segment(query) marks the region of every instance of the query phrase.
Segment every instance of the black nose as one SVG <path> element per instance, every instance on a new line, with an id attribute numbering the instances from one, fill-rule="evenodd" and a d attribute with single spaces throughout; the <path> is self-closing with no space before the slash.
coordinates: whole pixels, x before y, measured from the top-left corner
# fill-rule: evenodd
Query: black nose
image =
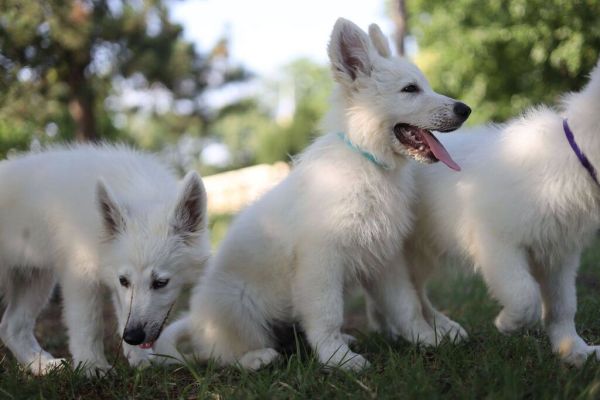
<path id="1" fill-rule="evenodd" d="M 123 336 L 123 340 L 127 343 L 131 345 L 138 345 L 143 343 L 145 338 L 145 333 L 141 326 L 137 326 L 130 329 L 125 329 Z"/>
<path id="2" fill-rule="evenodd" d="M 471 109 L 465 104 L 461 102 L 456 102 L 453 107 L 453 110 L 456 115 L 466 120 L 470 114 L 471 113 Z"/>

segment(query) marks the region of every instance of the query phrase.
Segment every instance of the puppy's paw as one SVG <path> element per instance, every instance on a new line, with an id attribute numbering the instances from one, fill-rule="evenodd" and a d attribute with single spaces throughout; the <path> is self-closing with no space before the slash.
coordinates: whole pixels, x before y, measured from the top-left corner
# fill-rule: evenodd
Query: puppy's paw
<path id="1" fill-rule="evenodd" d="M 356 342 L 357 340 L 354 336 L 347 334 L 342 333 L 342 340 L 348 345 L 350 345 Z"/>
<path id="2" fill-rule="evenodd" d="M 595 360 L 600 360 L 600 346 L 590 346 L 586 344 L 578 337 L 568 337 L 559 341 L 558 345 L 554 348 L 554 352 L 557 353 L 562 361 L 570 365 L 577 367 L 581 367 L 590 356 L 595 356 Z"/>
<path id="3" fill-rule="evenodd" d="M 328 345 L 323 345 L 318 350 L 319 361 L 329 368 L 337 368 L 352 371 L 360 371 L 370 366 L 370 363 L 362 356 L 356 353 L 352 352 L 346 344 L 331 343 Z"/>
<path id="4" fill-rule="evenodd" d="M 50 357 L 40 356 L 35 360 L 27 366 L 28 370 L 34 375 L 39 376 L 45 375 L 55 369 L 65 367 L 67 364 L 67 360 L 63 358 L 54 358 Z"/>
<path id="5" fill-rule="evenodd" d="M 343 358 L 333 357 L 325 363 L 326 367 L 331 368 L 337 368 L 348 371 L 359 372 L 370 367 L 370 363 L 362 356 L 358 354 L 352 352 L 348 352 Z"/>
<path id="6" fill-rule="evenodd" d="M 129 346 L 126 350 L 124 350 L 125 354 L 130 366 L 140 368 L 144 368 L 150 365 L 151 361 L 151 357 L 152 351 L 151 349 L 143 349 L 136 346 Z"/>
<path id="7" fill-rule="evenodd" d="M 439 345 L 443 338 L 443 335 L 438 333 L 434 330 L 429 327 L 426 329 L 412 330 L 409 334 L 404 336 L 408 341 L 416 345 L 430 347 L 435 347 Z"/>
<path id="8" fill-rule="evenodd" d="M 443 338 L 447 338 L 450 342 L 455 344 L 468 339 L 468 334 L 464 328 L 460 324 L 448 318 L 440 319 L 442 318 L 434 320 L 434 325 L 435 331 L 439 341 Z"/>
<path id="9" fill-rule="evenodd" d="M 542 312 L 541 305 L 538 301 L 518 310 L 509 310 L 505 308 L 499 313 L 494 322 L 497 329 L 504 334 L 510 334 L 521 329 L 533 326 L 540 321 Z"/>
<path id="10" fill-rule="evenodd" d="M 104 377 L 111 368 L 111 365 L 104 361 L 93 362 L 87 361 L 85 362 L 81 362 L 77 363 L 78 367 L 82 368 L 82 369 L 87 378 Z"/>
<path id="11" fill-rule="evenodd" d="M 271 363 L 279 357 L 279 353 L 275 350 L 271 348 L 265 348 L 263 349 L 251 351 L 243 355 L 238 361 L 238 363 L 242 368 L 252 370 L 257 370 Z"/>

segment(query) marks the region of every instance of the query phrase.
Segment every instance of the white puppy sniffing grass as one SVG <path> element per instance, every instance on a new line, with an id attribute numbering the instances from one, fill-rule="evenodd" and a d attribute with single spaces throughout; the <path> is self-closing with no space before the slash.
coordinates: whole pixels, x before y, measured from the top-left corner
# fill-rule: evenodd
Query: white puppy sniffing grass
<path id="1" fill-rule="evenodd" d="M 64 317 L 69 335 L 69 346 L 75 366 L 82 365 L 89 373 L 110 368 L 103 350 L 102 307 L 101 285 L 110 287 L 117 316 L 119 333 L 123 333 L 123 350 L 130 363 L 136 365 L 147 359 L 147 350 L 157 338 L 183 285 L 191 281 L 209 255 L 206 222 L 206 195 L 201 181 L 195 173 L 189 173 L 180 184 L 171 172 L 153 157 L 121 147 L 99 146 L 76 146 L 71 148 L 59 148 L 0 162 L 0 287 L 6 307 L 0 326 L 0 338 L 20 363 L 36 374 L 43 374 L 63 362 L 41 348 L 34 335 L 35 320 L 45 305 L 57 280 L 61 286 L 64 303 Z"/>
<path id="2" fill-rule="evenodd" d="M 458 128 L 471 112 L 466 105 L 434 92 L 420 71 L 406 59 L 391 56 L 387 41 L 376 25 L 371 26 L 368 35 L 351 22 L 341 19 L 335 24 L 328 50 L 334 77 L 337 85 L 329 120 L 333 132 L 319 138 L 299 156 L 291 173 L 285 180 L 240 214 L 233 222 L 219 250 L 196 288 L 190 304 L 189 315 L 169 326 L 154 348 L 157 354 L 179 357 L 175 345 L 183 335 L 190 335 L 196 355 L 201 359 L 214 358 L 222 364 L 239 364 L 244 368 L 257 369 L 278 356 L 280 326 L 297 323 L 320 361 L 329 366 L 358 370 L 369 365 L 366 359 L 350 350 L 348 336 L 341 333 L 343 319 L 344 283 L 357 278 L 394 328 L 392 335 L 431 345 L 436 344 L 444 333 L 461 336 L 464 331 L 438 332 L 422 318 L 414 291 L 404 289 L 411 285 L 409 276 L 395 273 L 393 261 L 400 250 L 399 246 L 412 225 L 413 176 L 407 164 L 413 159 L 429 163 L 440 160 L 453 169 L 460 169 L 429 130 L 448 131 Z"/>
<path id="3" fill-rule="evenodd" d="M 582 251 L 600 228 L 600 186 L 594 174 L 600 167 L 600 62 L 591 74 L 590 82 L 579 92 L 566 96 L 559 111 L 541 106 L 504 125 L 492 126 L 481 132 L 455 134 L 442 140 L 462 167 L 461 174 L 448 173 L 446 169 L 435 166 L 425 168 L 418 166 L 415 176 L 418 197 L 415 229 L 407 243 L 405 257 L 415 280 L 424 314 L 438 314 L 427 298 L 424 287 L 429 272 L 447 255 L 465 256 L 481 273 L 491 293 L 504 307 L 494 322 L 500 332 L 509 333 L 537 322 L 542 318 L 554 351 L 567 363 L 581 365 L 591 354 L 600 360 L 600 347 L 587 345 L 576 331 L 574 321 L 577 305 L 575 281 Z"/>

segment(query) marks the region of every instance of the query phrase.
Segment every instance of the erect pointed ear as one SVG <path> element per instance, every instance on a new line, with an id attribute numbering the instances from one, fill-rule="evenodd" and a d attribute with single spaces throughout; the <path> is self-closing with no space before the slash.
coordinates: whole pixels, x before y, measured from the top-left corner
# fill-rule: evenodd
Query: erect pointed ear
<path id="1" fill-rule="evenodd" d="M 600 59 L 598 59 L 595 66 L 592 70 L 589 75 L 589 79 L 587 83 L 580 92 L 593 97 L 591 98 L 598 99 L 600 96 Z M 570 99 L 569 95 L 566 99 Z M 588 97 L 588 102 L 590 98 Z"/>
<path id="2" fill-rule="evenodd" d="M 182 182 L 182 188 L 174 211 L 172 223 L 172 232 L 182 237 L 186 243 L 190 243 L 197 233 L 205 229 L 207 222 L 207 200 L 205 188 L 196 172 L 190 171 L 184 178 Z"/>
<path id="3" fill-rule="evenodd" d="M 391 54 L 391 50 L 390 49 L 388 40 L 381 30 L 377 24 L 371 24 L 369 27 L 369 36 L 374 46 L 379 54 L 380 55 L 385 58 L 389 58 Z"/>
<path id="4" fill-rule="evenodd" d="M 125 231 L 126 225 L 123 211 L 114 198 L 110 190 L 102 179 L 99 179 L 97 183 L 96 194 L 97 202 L 108 240 L 116 237 L 119 233 L 123 233 Z"/>
<path id="5" fill-rule="evenodd" d="M 594 84 L 595 86 L 600 88 L 600 58 L 599 58 L 595 66 L 590 74 L 590 84 Z"/>
<path id="6" fill-rule="evenodd" d="M 328 47 L 328 52 L 335 79 L 341 83 L 350 83 L 356 79 L 359 74 L 370 75 L 372 68 L 370 49 L 371 49 L 370 41 L 365 32 L 352 22 L 339 17 L 336 22 L 333 29 Z"/>

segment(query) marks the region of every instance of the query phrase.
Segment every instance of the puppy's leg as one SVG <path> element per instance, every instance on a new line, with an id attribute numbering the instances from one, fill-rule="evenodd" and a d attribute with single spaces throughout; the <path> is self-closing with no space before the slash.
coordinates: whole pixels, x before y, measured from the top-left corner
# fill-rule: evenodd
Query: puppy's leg
<path id="1" fill-rule="evenodd" d="M 309 251 L 302 253 L 294 283 L 294 305 L 299 314 L 301 323 L 310 344 L 323 364 L 350 370 L 360 370 L 370 365 L 365 358 L 351 351 L 341 332 L 343 321 L 343 292 L 345 268 L 342 262 L 343 257 L 333 250 L 313 247 Z"/>
<path id="2" fill-rule="evenodd" d="M 431 249 L 427 249 L 420 251 L 409 251 L 406 259 L 411 260 L 410 269 L 421 303 L 424 317 L 431 327 L 435 330 L 438 337 L 448 337 L 451 341 L 456 343 L 468 338 L 467 332 L 463 329 L 461 325 L 449 318 L 434 307 L 429 298 L 427 293 L 426 286 L 427 281 L 433 270 L 437 260 L 431 256 Z"/>
<path id="3" fill-rule="evenodd" d="M 386 333 L 388 330 L 385 319 L 381 312 L 380 312 L 374 299 L 370 296 L 368 291 L 365 290 L 366 312 L 367 319 L 368 325 L 369 330 L 380 333 Z"/>
<path id="4" fill-rule="evenodd" d="M 181 362 L 182 355 L 177 347 L 180 341 L 186 338 L 191 340 L 191 327 L 190 316 L 187 315 L 166 326 L 159 338 L 154 345 L 150 359 L 153 362 L 164 364 L 172 364 Z"/>
<path id="5" fill-rule="evenodd" d="M 485 281 L 493 296 L 502 304 L 503 308 L 495 320 L 495 324 L 499 331 L 506 334 L 537 323 L 541 317 L 541 300 L 539 286 L 531 274 L 527 257 L 524 250 L 514 245 L 504 243 L 499 239 L 483 235 L 479 235 L 480 242 L 475 245 L 477 252 L 474 256 L 476 266 L 480 268 Z"/>
<path id="6" fill-rule="evenodd" d="M 372 308 L 369 312 L 372 316 L 375 326 L 379 325 L 383 332 L 390 335 L 394 338 L 400 336 L 413 343 L 419 343 L 427 345 L 437 345 L 441 339 L 424 318 L 420 299 L 404 262 L 399 256 L 394 265 L 387 267 L 368 279 L 363 279 L 363 286 L 368 296 L 368 307 Z"/>
<path id="7" fill-rule="evenodd" d="M 276 344 L 271 329 L 267 309 L 278 309 L 277 304 L 270 303 L 267 295 L 263 293 L 260 285 L 250 277 L 243 278 L 233 275 L 215 272 L 209 274 L 196 290 L 191 300 L 188 327 L 180 326 L 190 332 L 196 355 L 201 359 L 211 358 L 224 365 L 238 365 L 243 368 L 258 369 L 272 362 L 279 355 L 274 348 Z"/>
<path id="8" fill-rule="evenodd" d="M 575 279 L 580 260 L 580 253 L 578 252 L 569 257 L 562 265 L 555 268 L 545 268 L 540 275 L 540 284 L 543 300 L 544 310 L 543 321 L 551 342 L 553 351 L 558 354 L 567 363 L 578 366 L 582 365 L 591 354 L 595 353 L 597 358 L 600 358 L 600 349 L 596 346 L 588 346 L 576 332 L 575 323 L 575 317 L 577 305 Z"/>
<path id="9" fill-rule="evenodd" d="M 446 315 L 435 308 L 431 303 L 428 297 L 427 292 L 425 287 L 422 286 L 418 288 L 419 296 L 423 309 L 423 313 L 427 321 L 433 328 L 435 330 L 438 337 L 447 337 L 451 342 L 456 343 L 468 339 L 468 334 L 464 328 L 460 324 L 446 316 Z"/>
<path id="10" fill-rule="evenodd" d="M 64 300 L 64 317 L 69 335 L 69 346 L 75 366 L 82 365 L 88 374 L 94 374 L 111 368 L 104 355 L 103 334 L 103 319 L 102 312 L 103 308 L 102 293 L 99 283 L 87 281 L 85 277 L 77 276 L 68 270 L 61 277 L 61 284 Z"/>
<path id="11" fill-rule="evenodd" d="M 0 325 L 0 337 L 4 343 L 11 351 L 21 365 L 26 366 L 34 375 L 43 375 L 53 368 L 61 365 L 64 360 L 55 358 L 50 354 L 42 349 L 34 335 L 35 324 L 37 317 L 46 304 L 55 285 L 56 280 L 51 270 L 15 271 L 6 274 L 4 284 L 7 307 Z"/>

